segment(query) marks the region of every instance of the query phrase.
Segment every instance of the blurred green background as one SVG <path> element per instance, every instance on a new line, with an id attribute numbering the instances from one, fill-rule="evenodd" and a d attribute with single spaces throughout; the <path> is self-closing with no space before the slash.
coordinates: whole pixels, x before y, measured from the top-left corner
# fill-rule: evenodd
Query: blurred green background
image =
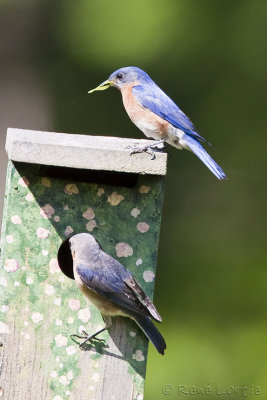
<path id="1" fill-rule="evenodd" d="M 148 0 L 144 1 L 70 0 L 0 1 L 0 88 L 1 186 L 3 191 L 5 168 L 4 141 L 7 126 L 45 130 L 143 138 L 142 134 L 130 121 L 123 108 L 120 95 L 115 89 L 88 95 L 87 91 L 106 79 L 118 67 L 133 65 L 141 67 L 156 81 L 195 123 L 200 133 L 215 146 L 208 150 L 229 176 L 228 181 L 219 182 L 197 158 L 188 152 L 170 148 L 162 224 L 155 298 L 155 303 L 163 318 L 160 329 L 168 344 L 166 355 L 162 357 L 150 346 L 145 395 L 145 400 L 160 399 L 243 399 L 245 394 L 250 398 L 266 398 L 267 354 L 267 341 L 266 194 L 266 138 L 267 114 L 266 109 L 267 57 L 267 2 L 263 0 Z M 205 388 L 211 386 L 211 394 L 182 394 L 180 390 L 191 391 L 195 386 Z M 162 392 L 165 384 L 172 384 L 171 393 L 167 395 Z M 237 389 L 243 385 L 249 387 L 244 391 Z"/>

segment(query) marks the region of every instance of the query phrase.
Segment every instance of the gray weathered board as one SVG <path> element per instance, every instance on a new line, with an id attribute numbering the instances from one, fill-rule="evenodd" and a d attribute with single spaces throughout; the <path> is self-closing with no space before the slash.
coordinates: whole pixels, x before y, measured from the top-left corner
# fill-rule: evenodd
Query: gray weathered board
<path id="1" fill-rule="evenodd" d="M 152 298 L 154 286 L 164 181 L 167 157 L 165 153 L 158 152 L 154 161 L 148 153 L 130 155 L 131 150 L 128 146 L 148 144 L 149 140 L 139 140 L 8 129 L 6 149 L 9 157 L 1 243 L 0 306 L 1 362 L 0 393 L 3 399 L 26 400 L 30 399 L 53 400 L 73 399 L 78 400 L 139 400 L 143 398 L 148 341 L 135 323 L 127 318 L 115 318 L 111 330 L 102 334 L 107 345 L 89 345 L 82 351 L 70 338 L 70 334 L 86 331 L 92 333 L 104 325 L 100 315 L 93 305 L 88 304 L 76 287 L 75 282 L 62 274 L 57 265 L 56 256 L 59 245 L 71 232 L 91 232 L 106 251 L 123 263 L 135 276 L 147 294 Z M 102 171 L 99 176 L 91 172 Z"/>

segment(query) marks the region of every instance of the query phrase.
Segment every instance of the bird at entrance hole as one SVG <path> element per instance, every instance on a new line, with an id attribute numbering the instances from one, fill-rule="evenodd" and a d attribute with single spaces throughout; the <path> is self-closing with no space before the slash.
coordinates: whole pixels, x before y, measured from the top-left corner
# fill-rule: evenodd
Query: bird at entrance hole
<path id="1" fill-rule="evenodd" d="M 91 342 L 98 339 L 98 335 L 102 332 L 111 327 L 112 317 L 117 316 L 129 317 L 135 321 L 155 347 L 160 354 L 164 354 L 166 348 L 166 344 L 164 339 L 152 322 L 151 319 L 161 322 L 161 317 L 152 302 L 146 295 L 139 284 L 131 273 L 124 266 L 111 256 L 103 251 L 101 247 L 94 237 L 88 233 L 80 233 L 72 236 L 65 240 L 61 245 L 58 251 L 58 263 L 61 270 L 70 278 L 74 279 L 78 287 L 85 296 L 88 299 L 96 306 L 101 313 L 105 323 L 105 327 L 93 334 L 88 334 L 84 331 L 84 336 L 76 335 L 72 335 L 72 337 L 83 339 L 81 346 L 87 342 Z"/>

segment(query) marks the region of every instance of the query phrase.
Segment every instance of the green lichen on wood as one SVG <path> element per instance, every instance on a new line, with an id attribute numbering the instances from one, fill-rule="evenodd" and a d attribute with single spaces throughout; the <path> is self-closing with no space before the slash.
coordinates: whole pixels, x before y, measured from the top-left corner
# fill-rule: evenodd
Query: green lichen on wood
<path id="1" fill-rule="evenodd" d="M 49 341 L 50 354 L 43 362 L 43 368 L 54 396 L 64 399 L 69 397 L 81 372 L 78 365 L 80 351 L 78 347 L 70 338 L 70 334 L 77 333 L 85 329 L 90 332 L 96 331 L 103 323 L 100 314 L 92 305 L 88 305 L 73 281 L 64 276 L 59 269 L 56 260 L 57 250 L 60 244 L 70 233 L 89 232 L 93 234 L 106 252 L 116 258 L 133 273 L 147 294 L 152 298 L 153 294 L 163 192 L 163 179 L 155 176 L 139 176 L 135 187 L 131 188 L 56 179 L 39 175 L 39 167 L 35 165 L 18 164 L 14 165 L 9 161 L 7 181 L 6 199 L 2 232 L 2 265 L 0 281 L 1 289 L 0 305 L 1 319 L 0 332 L 8 335 L 9 324 L 14 321 L 25 341 L 31 340 L 31 335 L 45 335 Z M 130 351 L 123 356 L 129 361 L 129 372 L 135 385 L 136 398 L 143 393 L 148 341 L 136 324 L 128 319 L 123 319 L 126 325 Z M 87 352 L 91 368 L 94 373 L 93 379 L 97 380 L 99 360 L 103 356 L 100 347 Z M 108 341 L 109 335 L 106 331 L 102 337 Z"/>

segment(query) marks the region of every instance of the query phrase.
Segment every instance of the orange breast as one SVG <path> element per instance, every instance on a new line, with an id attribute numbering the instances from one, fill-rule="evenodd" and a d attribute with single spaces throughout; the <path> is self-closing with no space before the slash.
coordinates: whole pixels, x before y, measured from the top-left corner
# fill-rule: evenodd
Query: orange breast
<path id="1" fill-rule="evenodd" d="M 168 135 L 169 123 L 148 109 L 142 106 L 136 99 L 132 93 L 132 87 L 136 85 L 136 83 L 132 84 L 126 85 L 125 84 L 121 91 L 124 105 L 125 109 L 133 123 L 139 127 L 142 131 L 149 130 L 153 131 L 161 136 L 163 139 L 167 139 Z"/>

